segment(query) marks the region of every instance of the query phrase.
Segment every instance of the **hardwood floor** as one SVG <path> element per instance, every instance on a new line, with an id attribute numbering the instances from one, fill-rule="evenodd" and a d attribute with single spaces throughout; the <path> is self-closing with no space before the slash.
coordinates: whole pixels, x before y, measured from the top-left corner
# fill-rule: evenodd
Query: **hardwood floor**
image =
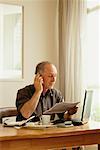
<path id="1" fill-rule="evenodd" d="M 93 146 L 90 145 L 88 146 L 82 146 L 80 150 L 97 150 L 97 145 L 91 145 Z M 63 148 L 55 149 L 57 148 L 53 149 L 48 149 L 51 150 L 72 150 L 72 148 L 70 147 L 68 148 Z"/>
<path id="2" fill-rule="evenodd" d="M 83 150 L 97 150 L 97 145 L 92 145 L 94 146 L 85 146 Z"/>

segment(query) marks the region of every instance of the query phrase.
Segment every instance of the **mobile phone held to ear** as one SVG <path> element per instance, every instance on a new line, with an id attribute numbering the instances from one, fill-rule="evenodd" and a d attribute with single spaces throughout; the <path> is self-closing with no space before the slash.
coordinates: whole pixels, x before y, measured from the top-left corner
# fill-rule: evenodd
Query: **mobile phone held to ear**
<path id="1" fill-rule="evenodd" d="M 41 76 L 42 80 L 42 85 L 43 83 L 43 79 L 42 75 L 39 73 L 36 74 L 39 75 L 40 78 Z"/>
<path id="2" fill-rule="evenodd" d="M 35 73 L 36 76 L 43 76 L 39 73 Z"/>

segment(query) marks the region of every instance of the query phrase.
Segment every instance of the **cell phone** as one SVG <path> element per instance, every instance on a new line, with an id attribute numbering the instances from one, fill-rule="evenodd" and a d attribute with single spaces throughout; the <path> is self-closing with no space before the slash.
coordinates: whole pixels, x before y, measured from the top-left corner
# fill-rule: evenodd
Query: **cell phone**
<path id="1" fill-rule="evenodd" d="M 43 76 L 39 73 L 35 74 L 38 75 L 41 77 Z M 42 79 L 43 79 L 43 78 L 42 77 Z M 43 83 L 42 84 L 43 86 Z"/>

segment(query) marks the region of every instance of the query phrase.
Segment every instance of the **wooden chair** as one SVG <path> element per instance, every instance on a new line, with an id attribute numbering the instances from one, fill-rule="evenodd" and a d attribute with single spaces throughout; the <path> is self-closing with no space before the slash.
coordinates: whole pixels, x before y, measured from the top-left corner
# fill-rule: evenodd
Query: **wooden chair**
<path id="1" fill-rule="evenodd" d="M 17 115 L 17 111 L 16 107 L 1 107 L 0 110 L 0 123 L 4 122 L 3 121 L 4 116 L 5 117 L 9 117 L 16 116 Z"/>

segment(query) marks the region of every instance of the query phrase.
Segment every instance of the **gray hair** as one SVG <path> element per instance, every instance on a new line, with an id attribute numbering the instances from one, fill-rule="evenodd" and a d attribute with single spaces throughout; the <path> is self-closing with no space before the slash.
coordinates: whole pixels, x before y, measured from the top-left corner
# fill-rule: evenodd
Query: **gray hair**
<path id="1" fill-rule="evenodd" d="M 45 65 L 49 64 L 53 64 L 47 61 L 43 61 L 43 62 L 38 63 L 35 70 L 35 74 L 43 72 L 44 70 Z"/>

